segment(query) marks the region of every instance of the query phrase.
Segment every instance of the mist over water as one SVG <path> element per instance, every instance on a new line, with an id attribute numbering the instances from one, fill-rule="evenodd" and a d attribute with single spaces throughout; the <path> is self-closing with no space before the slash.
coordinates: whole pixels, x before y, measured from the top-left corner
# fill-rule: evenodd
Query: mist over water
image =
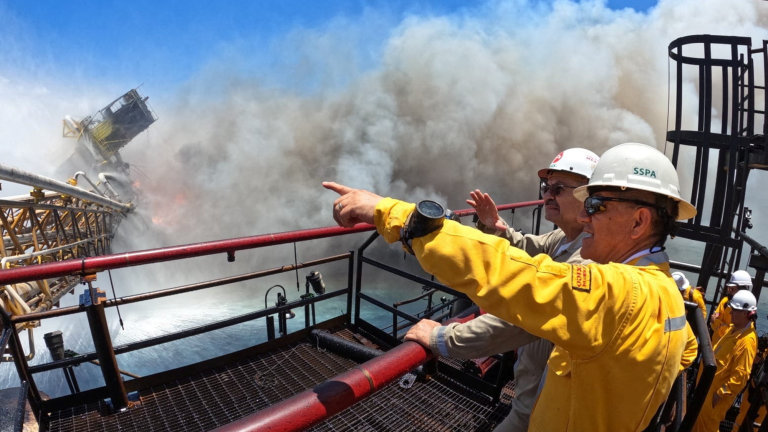
<path id="1" fill-rule="evenodd" d="M 301 29 L 283 38 L 276 62 L 285 69 L 256 72 L 227 67 L 231 58 L 253 55 L 247 48 L 233 46 L 234 53 L 206 65 L 199 74 L 172 92 L 144 87 L 160 120 L 122 151 L 145 193 L 138 210 L 121 227 L 113 248 L 121 251 L 332 225 L 331 206 L 335 195 L 319 186 L 325 179 L 407 200 L 435 199 L 455 209 L 464 208 L 469 191 L 478 188 L 490 193 L 499 204 L 537 198 L 537 171 L 563 149 L 582 146 L 598 153 L 623 142 L 642 142 L 663 150 L 667 121 L 668 84 L 675 81 L 674 70 L 668 71 L 667 45 L 678 36 L 703 33 L 750 36 L 755 43 L 768 37 L 768 7 L 761 1 L 664 0 L 647 13 L 609 10 L 602 1 L 572 2 L 495 1 L 449 16 L 408 15 L 394 25 L 375 48 L 366 38 L 366 23 L 380 30 L 382 24 L 373 10 L 356 22 L 341 20 L 323 29 Z M 14 100 L 21 109 L 0 105 L 0 119 L 25 146 L 6 145 L 19 167 L 44 174 L 54 162 L 41 164 L 28 147 L 41 146 L 48 155 L 72 144 L 58 138 L 61 117 L 67 114 L 89 115 L 135 83 L 104 84 L 91 89 L 41 86 L 37 81 L 57 82 L 40 71 L 33 81 L 0 67 L 0 97 Z M 278 283 L 286 287 L 290 301 L 298 298 L 293 273 L 165 301 L 149 307 L 124 309 L 125 332 L 115 325 L 111 328 L 116 345 L 262 308 L 265 288 Z M 221 256 L 121 270 L 113 274 L 119 296 L 293 263 L 293 248 L 289 244 L 266 251 L 239 252 L 231 265 Z M 123 367 L 137 373 L 152 373 L 178 365 L 176 358 L 195 360 L 242 348 L 237 341 L 253 342 L 245 335 L 263 335 L 263 320 L 224 331 L 214 342 L 178 343 L 119 357 Z M 298 245 L 299 262 L 358 248 L 365 236 L 358 235 Z M 748 206 L 755 208 L 756 238 L 768 242 L 760 215 L 768 211 L 758 187 L 766 178 L 761 171 L 751 177 Z M 698 246 L 671 240 L 672 259 L 698 263 Z M 86 350 L 91 343 L 75 337 L 88 329 L 84 318 L 64 324 L 77 349 Z M 684 87 L 688 122 L 696 117 L 696 77 L 692 76 Z M 347 286 L 344 262 L 321 271 L 336 288 Z M 66 394 L 59 375 L 43 378 L 42 389 L 54 395 Z M 376 244 L 372 253 L 390 260 L 402 260 L 399 248 Z M 41 334 L 60 327 L 47 324 L 36 332 L 38 353 L 35 363 L 47 360 Z M 530 211 L 518 211 L 515 226 L 529 229 Z M 376 294 L 389 301 L 403 296 L 382 289 Z M 691 189 L 684 164 L 680 164 L 684 191 Z M 3 374 L 0 386 L 14 385 L 15 374 Z M 96 368 L 84 364 L 96 374 L 88 386 L 101 385 Z"/>

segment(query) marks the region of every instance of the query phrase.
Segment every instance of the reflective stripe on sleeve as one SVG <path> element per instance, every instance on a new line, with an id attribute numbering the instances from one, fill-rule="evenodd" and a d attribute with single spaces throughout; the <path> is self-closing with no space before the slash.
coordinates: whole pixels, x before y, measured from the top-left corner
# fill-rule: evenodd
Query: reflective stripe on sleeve
<path id="1" fill-rule="evenodd" d="M 685 328 L 686 324 L 686 319 L 685 315 L 677 317 L 671 318 L 667 318 L 665 322 L 665 333 L 668 332 L 681 330 Z"/>
<path id="2" fill-rule="evenodd" d="M 444 333 L 445 333 L 447 327 L 443 326 L 438 328 L 436 338 L 436 343 L 439 353 L 443 356 L 448 357 L 449 355 L 445 341 L 445 337 Z"/>

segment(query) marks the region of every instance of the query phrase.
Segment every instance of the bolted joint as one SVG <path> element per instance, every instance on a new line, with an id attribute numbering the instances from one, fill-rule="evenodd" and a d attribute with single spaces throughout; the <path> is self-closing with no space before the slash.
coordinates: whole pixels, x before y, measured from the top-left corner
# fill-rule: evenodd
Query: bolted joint
<path id="1" fill-rule="evenodd" d="M 32 191 L 30 191 L 30 196 L 34 198 L 36 203 L 45 197 L 45 193 L 43 192 L 41 188 L 34 187 Z"/>

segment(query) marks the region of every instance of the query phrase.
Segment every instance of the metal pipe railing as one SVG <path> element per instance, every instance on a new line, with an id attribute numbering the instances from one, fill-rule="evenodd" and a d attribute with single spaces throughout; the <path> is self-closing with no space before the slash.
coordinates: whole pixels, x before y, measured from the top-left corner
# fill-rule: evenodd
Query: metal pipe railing
<path id="1" fill-rule="evenodd" d="M 244 314 L 222 320 L 151 338 L 114 347 L 113 352 L 118 355 L 174 341 L 243 323 L 290 310 L 291 309 L 333 298 L 349 293 L 349 287 L 310 298 L 295 301 L 283 305 Z M 68 366 L 74 366 L 97 358 L 95 351 L 60 360 L 29 367 L 29 373 L 35 374 Z"/>
<path id="2" fill-rule="evenodd" d="M 209 281 L 186 285 L 134 295 L 122 297 L 112 300 L 107 300 L 105 306 L 110 307 L 127 304 L 195 291 L 253 279 L 296 270 L 310 266 L 343 260 L 349 257 L 350 253 L 338 255 L 300 263 L 296 265 L 290 265 L 244 274 L 216 279 Z M 68 315 L 86 311 L 84 307 L 79 305 L 61 308 L 49 311 L 12 316 L 11 320 L 14 324 Z"/>
<path id="3" fill-rule="evenodd" d="M 123 211 L 129 213 L 133 211 L 133 206 L 118 202 L 53 179 L 31 173 L 0 162 L 0 179 L 22 184 L 42 189 L 47 189 L 103 205 L 110 208 Z"/>
<path id="4" fill-rule="evenodd" d="M 372 231 L 376 228 L 369 224 L 359 224 L 351 228 L 329 227 L 292 231 L 191 244 L 117 254 L 100 256 L 38 265 L 12 269 L 0 272 L 0 285 L 72 275 L 84 275 L 109 270 L 216 254 L 223 253 L 231 253 L 236 251 L 337 236 L 341 235 Z M 543 201 L 527 202 L 498 206 L 503 209 L 527 207 L 538 205 Z M 455 211 L 461 216 L 471 215 L 477 212 L 473 209 Z"/>
<path id="5" fill-rule="evenodd" d="M 521 208 L 538 206 L 544 204 L 544 200 L 534 200 L 536 201 L 531 201 L 515 203 L 501 205 L 497 206 L 497 211 L 502 211 Z M 457 216 L 461 217 L 473 215 L 477 213 L 475 209 L 467 209 L 463 210 L 459 210 L 453 211 Z"/>
<path id="6" fill-rule="evenodd" d="M 80 260 L 71 260 L 10 269 L 0 272 L 0 285 L 4 285 L 35 280 L 74 275 L 85 275 L 109 270 L 156 263 L 264 247 L 375 230 L 374 226 L 366 224 L 359 224 L 352 228 L 328 227 L 246 237 L 176 246 L 140 251 L 84 258 Z"/>
<path id="7" fill-rule="evenodd" d="M 734 227 L 733 231 L 747 243 L 757 252 L 764 257 L 768 258 L 768 248 L 758 242 L 750 236 L 744 232 L 740 231 Z"/>
<path id="8" fill-rule="evenodd" d="M 377 261 L 360 255 L 358 260 L 401 277 L 421 284 L 455 296 L 463 298 L 469 298 L 466 294 L 455 290 L 437 282 L 421 277 Z"/>

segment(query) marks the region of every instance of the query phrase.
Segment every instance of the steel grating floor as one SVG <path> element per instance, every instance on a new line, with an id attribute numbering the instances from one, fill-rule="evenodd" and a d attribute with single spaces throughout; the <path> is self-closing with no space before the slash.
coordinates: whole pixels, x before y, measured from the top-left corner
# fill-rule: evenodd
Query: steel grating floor
<path id="1" fill-rule="evenodd" d="M 105 407 L 103 401 L 50 413 L 43 420 L 41 430 L 57 432 L 84 431 L 208 431 L 253 413 L 289 397 L 353 367 L 356 363 L 329 352 L 318 350 L 308 339 L 272 352 L 260 355 L 223 368 L 213 370 L 139 392 L 140 405 L 125 412 L 111 415 L 100 415 Z M 311 430 L 320 431 L 490 431 L 509 412 L 509 397 L 502 398 L 503 403 L 495 404 L 486 396 L 463 386 L 439 374 L 435 379 L 422 383 L 417 382 L 409 389 L 402 389 L 395 383 L 376 393 L 371 397 L 316 426 Z M 351 339 L 351 332 L 344 330 L 335 334 Z"/>

